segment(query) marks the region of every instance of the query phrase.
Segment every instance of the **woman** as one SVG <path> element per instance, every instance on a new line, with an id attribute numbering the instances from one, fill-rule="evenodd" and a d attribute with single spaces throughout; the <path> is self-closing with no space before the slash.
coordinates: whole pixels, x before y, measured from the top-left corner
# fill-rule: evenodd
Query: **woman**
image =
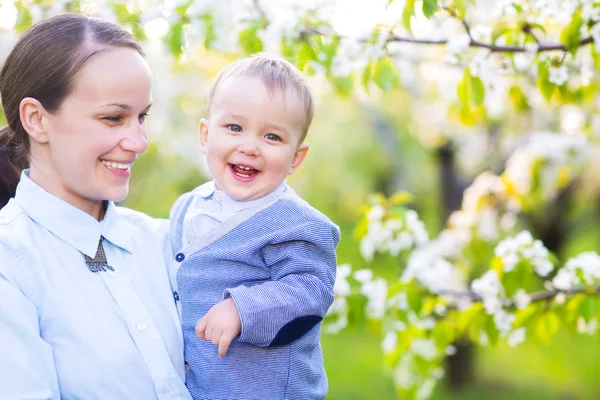
<path id="1" fill-rule="evenodd" d="M 41 22 L 24 33 L 8 57 L 0 74 L 0 95 L 9 126 L 0 132 L 0 204 L 8 203 L 0 212 L 0 398 L 5 399 L 173 399 L 190 398 L 184 384 L 185 371 L 180 327 L 166 266 L 165 254 L 170 255 L 163 223 L 136 212 L 116 207 L 113 202 L 123 200 L 127 196 L 131 165 L 147 146 L 145 118 L 151 105 L 151 76 L 139 44 L 124 30 L 112 24 L 80 15 L 62 15 Z"/>

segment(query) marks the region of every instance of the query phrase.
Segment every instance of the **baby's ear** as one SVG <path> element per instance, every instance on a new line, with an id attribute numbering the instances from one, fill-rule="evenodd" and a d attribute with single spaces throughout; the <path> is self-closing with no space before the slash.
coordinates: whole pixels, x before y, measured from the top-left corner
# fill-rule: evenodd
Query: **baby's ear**
<path id="1" fill-rule="evenodd" d="M 301 164 L 304 160 L 307 154 L 309 149 L 309 145 L 306 143 L 302 143 L 298 148 L 295 153 L 293 158 L 292 163 L 288 172 L 288 175 L 291 175 Z"/>
<path id="2" fill-rule="evenodd" d="M 208 129 L 209 122 L 207 119 L 203 118 L 200 120 L 199 127 L 199 132 L 201 144 L 201 150 L 203 154 L 207 154 Z"/>

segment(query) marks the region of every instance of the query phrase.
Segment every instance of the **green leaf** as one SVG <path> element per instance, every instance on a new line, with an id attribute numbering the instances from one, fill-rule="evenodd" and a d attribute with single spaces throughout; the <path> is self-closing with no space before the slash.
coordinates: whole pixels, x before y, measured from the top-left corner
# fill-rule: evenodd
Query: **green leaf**
<path id="1" fill-rule="evenodd" d="M 596 70 L 600 71 L 600 52 L 597 51 L 596 44 L 594 43 L 590 45 L 590 47 L 591 55 L 594 62 L 594 64 L 596 68 Z"/>
<path id="2" fill-rule="evenodd" d="M 395 66 L 390 58 L 384 57 L 377 60 L 374 67 L 373 74 L 373 80 L 376 85 L 380 88 L 387 91 L 388 90 L 395 88 L 399 85 L 399 76 Z"/>
<path id="3" fill-rule="evenodd" d="M 518 111 L 526 111 L 530 110 L 530 106 L 527 98 L 518 85 L 514 85 L 510 87 L 508 94 L 514 108 Z"/>
<path id="4" fill-rule="evenodd" d="M 538 306 L 534 303 L 528 306 L 524 309 L 516 310 L 515 315 L 515 320 L 512 326 L 516 328 L 524 326 L 530 322 L 533 318 L 538 310 Z"/>
<path id="5" fill-rule="evenodd" d="M 580 45 L 581 39 L 581 28 L 583 27 L 584 21 L 581 15 L 581 12 L 574 13 L 570 24 L 565 27 L 562 31 L 560 35 L 560 40 L 565 46 L 570 53 L 575 56 Z"/>
<path id="6" fill-rule="evenodd" d="M 466 68 L 463 77 L 457 87 L 457 95 L 461 103 L 466 106 L 474 105 L 478 106 L 483 104 L 485 92 L 485 88 L 482 80 L 478 77 L 473 77 L 471 74 L 470 68 Z"/>
<path id="7" fill-rule="evenodd" d="M 535 326 L 535 334 L 536 338 L 546 345 L 550 344 L 552 340 L 560 328 L 560 319 L 556 312 L 552 311 L 549 311 L 541 315 L 540 315 Z"/>
<path id="8" fill-rule="evenodd" d="M 472 77 L 471 81 L 471 85 L 473 94 L 473 103 L 476 105 L 482 105 L 484 100 L 485 90 L 484 85 L 482 81 L 479 77 Z"/>
<path id="9" fill-rule="evenodd" d="M 460 102 L 464 105 L 470 105 L 471 103 L 472 90 L 471 87 L 472 81 L 471 79 L 470 68 L 466 68 L 463 77 L 459 83 L 457 87 L 457 95 Z"/>
<path id="10" fill-rule="evenodd" d="M 204 39 L 203 44 L 206 49 L 210 49 L 212 45 L 216 40 L 217 38 L 214 27 L 214 22 L 213 15 L 209 13 L 205 13 L 199 18 L 203 21 L 204 29 Z"/>
<path id="11" fill-rule="evenodd" d="M 538 64 L 538 77 L 537 84 L 538 88 L 543 96 L 549 102 L 555 90 L 556 86 L 555 84 L 548 81 L 549 73 L 549 66 L 547 61 L 543 61 Z"/>
<path id="12" fill-rule="evenodd" d="M 485 332 L 486 332 L 488 336 L 489 342 L 492 346 L 497 344 L 500 334 L 499 330 L 498 330 L 494 320 L 494 316 L 490 315 L 485 316 L 487 317 L 485 328 Z"/>
<path id="13" fill-rule="evenodd" d="M 438 4 L 437 0 L 423 0 L 422 8 L 424 16 L 429 19 L 436 12 L 438 8 Z"/>
<path id="14" fill-rule="evenodd" d="M 446 320 L 445 321 L 439 322 L 434 328 L 432 336 L 436 343 L 436 346 L 443 349 L 455 341 L 456 337 L 456 331 L 454 325 L 450 321 Z"/>
<path id="15" fill-rule="evenodd" d="M 503 261 L 502 257 L 496 256 L 491 259 L 490 264 L 490 269 L 495 270 L 500 280 L 504 279 L 503 278 L 504 272 L 504 268 Z"/>
<path id="16" fill-rule="evenodd" d="M 354 236 L 355 238 L 360 240 L 361 239 L 367 234 L 368 230 L 369 222 L 365 215 L 359 221 L 356 226 L 354 232 Z"/>
<path id="17" fill-rule="evenodd" d="M 171 26 L 165 38 L 168 47 L 171 52 L 175 57 L 179 57 L 183 51 L 183 47 L 185 39 L 183 29 L 183 23 L 179 23 Z"/>
<path id="18" fill-rule="evenodd" d="M 294 59 L 296 55 L 295 48 L 294 46 L 295 42 L 290 40 L 290 39 L 285 38 L 281 41 L 280 46 L 280 50 L 283 57 L 287 59 Z"/>
<path id="19" fill-rule="evenodd" d="M 588 322 L 597 315 L 597 300 L 593 297 L 586 296 L 580 303 L 578 309 L 578 313 Z"/>
<path id="20" fill-rule="evenodd" d="M 400 204 L 401 205 L 405 204 L 410 203 L 414 200 L 414 198 L 410 193 L 406 192 L 398 192 L 393 195 L 389 200 L 392 205 L 396 205 Z"/>
<path id="21" fill-rule="evenodd" d="M 458 18 L 462 18 L 465 16 L 466 12 L 466 0 L 455 0 L 454 3 L 455 8 L 457 15 Z"/>
<path id="22" fill-rule="evenodd" d="M 473 323 L 473 322 L 479 315 L 483 315 L 483 307 L 481 303 L 474 303 L 471 307 L 457 315 L 457 325 L 458 335 L 462 335 L 466 333 L 469 328 Z"/>
<path id="23" fill-rule="evenodd" d="M 15 26 L 15 30 L 19 33 L 23 32 L 32 26 L 33 22 L 31 13 L 28 7 L 26 7 L 19 1 L 14 3 L 17 10 L 17 20 Z"/>
<path id="24" fill-rule="evenodd" d="M 263 52 L 263 44 L 262 40 L 258 37 L 257 32 L 260 28 L 260 24 L 254 24 L 240 31 L 238 35 L 239 43 L 241 48 L 244 53 L 248 55 Z"/>
<path id="25" fill-rule="evenodd" d="M 476 116 L 470 105 L 466 104 L 464 104 L 460 109 L 459 114 L 459 118 L 461 122 L 465 125 L 470 126 L 475 124 L 477 120 Z"/>
<path id="26" fill-rule="evenodd" d="M 404 27 L 409 31 L 411 31 L 411 17 L 413 17 L 416 0 L 406 0 L 405 6 L 403 10 L 403 13 L 402 18 Z"/>
<path id="27" fill-rule="evenodd" d="M 316 61 L 316 54 L 314 49 L 308 41 L 302 41 L 300 44 L 300 49 L 298 55 L 298 64 L 300 70 L 304 70 L 305 66 L 311 61 Z"/>
<path id="28" fill-rule="evenodd" d="M 374 64 L 372 61 L 368 63 L 367 64 L 364 69 L 362 75 L 361 83 L 364 89 L 368 92 L 369 90 L 369 83 L 371 82 L 373 74 Z"/>
<path id="29" fill-rule="evenodd" d="M 352 90 L 354 85 L 352 76 L 348 76 L 344 77 L 335 77 L 333 81 L 334 85 L 335 88 L 337 93 L 342 96 L 347 96 L 352 93 Z"/>

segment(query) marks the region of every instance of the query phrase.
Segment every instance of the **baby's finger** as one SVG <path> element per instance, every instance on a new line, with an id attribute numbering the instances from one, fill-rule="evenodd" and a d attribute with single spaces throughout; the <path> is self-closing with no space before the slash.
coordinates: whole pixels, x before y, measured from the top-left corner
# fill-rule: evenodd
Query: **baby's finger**
<path id="1" fill-rule="evenodd" d="M 221 336 L 219 343 L 219 347 L 218 351 L 219 355 L 220 358 L 224 358 L 226 354 L 227 353 L 231 342 L 235 336 L 230 333 L 226 332 L 224 332 Z"/>
<path id="2" fill-rule="evenodd" d="M 211 339 L 214 334 L 214 329 L 212 325 L 208 325 L 206 329 L 205 330 L 205 339 L 203 340 L 211 341 Z"/>
<path id="3" fill-rule="evenodd" d="M 220 343 L 220 340 L 222 336 L 222 332 L 218 329 L 214 329 L 211 336 L 211 340 L 212 344 L 217 345 Z"/>
<path id="4" fill-rule="evenodd" d="M 201 340 L 207 340 L 205 335 L 207 326 L 206 317 L 202 317 L 197 323 L 195 328 L 196 334 Z"/>

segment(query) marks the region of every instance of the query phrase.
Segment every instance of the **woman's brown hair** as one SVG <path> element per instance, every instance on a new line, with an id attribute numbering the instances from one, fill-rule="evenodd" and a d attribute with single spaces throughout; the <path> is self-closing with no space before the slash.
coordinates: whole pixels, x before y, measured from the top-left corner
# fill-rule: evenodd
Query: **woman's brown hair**
<path id="1" fill-rule="evenodd" d="M 49 113 L 56 111 L 72 90 L 75 76 L 86 60 L 95 54 L 110 47 L 128 47 L 143 54 L 140 44 L 124 29 L 114 24 L 94 18 L 77 14 L 63 14 L 42 21 L 29 28 L 20 38 L 7 58 L 0 72 L 0 94 L 8 126 L 0 130 L 0 208 L 4 207 L 15 192 L 22 170 L 29 167 L 29 138 L 20 121 L 20 103 L 23 98 L 30 97 L 37 99 Z"/>

